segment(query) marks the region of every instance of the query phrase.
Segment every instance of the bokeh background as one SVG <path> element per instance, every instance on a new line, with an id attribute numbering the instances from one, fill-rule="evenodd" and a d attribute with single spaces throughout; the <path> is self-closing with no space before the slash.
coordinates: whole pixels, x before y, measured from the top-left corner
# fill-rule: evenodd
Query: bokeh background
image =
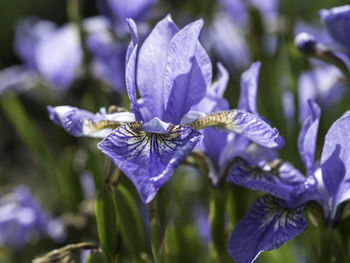
<path id="1" fill-rule="evenodd" d="M 113 105 L 129 107 L 125 93 L 121 93 L 111 85 L 98 78 L 92 77 L 91 72 L 79 76 L 64 92 L 53 89 L 51 85 L 43 82 L 28 87 L 19 82 L 13 90 L 0 82 L 0 97 L 1 102 L 0 113 L 0 205 L 4 205 L 11 194 L 19 185 L 27 188 L 44 210 L 63 224 L 62 238 L 55 239 L 38 231 L 34 234 L 20 247 L 14 248 L 5 243 L 2 225 L 7 219 L 6 209 L 0 212 L 0 255 L 0 262 L 29 262 L 35 256 L 70 243 L 85 241 L 98 241 L 93 208 L 96 190 L 102 186 L 106 167 L 106 159 L 96 148 L 97 140 L 71 137 L 48 119 L 47 105 L 71 105 L 97 112 L 102 107 Z M 265 0 L 243 1 L 247 8 L 246 17 L 240 21 L 221 1 L 207 0 L 159 0 L 149 11 L 143 22 L 150 28 L 168 13 L 172 15 L 179 28 L 198 18 L 204 18 L 204 28 L 201 34 L 201 42 L 211 57 L 216 76 L 216 62 L 221 61 L 230 73 L 230 81 L 225 96 L 232 108 L 236 108 L 239 95 L 240 74 L 254 61 L 262 61 L 262 66 L 259 80 L 258 101 L 259 113 L 270 121 L 287 141 L 280 153 L 281 158 L 288 161 L 304 172 L 302 162 L 297 152 L 297 138 L 300 127 L 299 92 L 300 78 L 303 72 L 313 69 L 315 65 L 295 47 L 294 40 L 296 33 L 309 28 L 325 32 L 325 26 L 320 22 L 319 10 L 347 4 L 346 0 L 277 0 L 277 13 L 268 21 L 268 13 L 261 6 Z M 180 167 L 163 191 L 171 195 L 167 236 L 168 262 L 209 262 L 208 251 L 208 193 L 212 190 L 207 178 L 194 168 Z M 72 21 L 72 9 L 68 6 L 75 0 L 33 0 L 1 0 L 0 5 L 0 72 L 10 67 L 25 64 L 14 50 L 15 28 L 21 19 L 32 16 L 51 21 L 60 26 Z M 258 262 L 316 262 L 314 250 L 317 243 L 317 227 L 310 223 L 307 231 L 276 251 L 263 254 Z M 231 185 L 225 192 L 230 196 L 225 223 L 230 227 L 245 214 L 251 204 L 261 194 Z M 324 136 L 331 124 L 345 111 L 349 109 L 350 95 L 345 93 L 330 107 L 324 107 L 320 125 L 316 158 L 320 157 Z M 81 19 L 100 15 L 96 0 L 81 0 Z M 141 214 L 145 209 L 141 205 L 135 190 L 129 181 L 123 177 L 122 182 L 132 194 Z M 240 40 L 248 57 L 241 56 L 240 47 L 235 48 Z M 242 36 L 232 30 L 231 23 L 243 30 Z M 229 44 L 223 47 L 215 47 L 224 41 Z M 87 65 L 94 55 L 88 52 Z M 122 41 L 130 41 L 127 35 Z M 347 228 L 346 220 L 341 227 Z M 226 262 L 233 262 L 228 256 Z M 0 81 L 6 78 L 1 74 Z M 123 260 L 128 260 L 128 253 Z M 326 82 L 315 84 L 321 86 Z"/>

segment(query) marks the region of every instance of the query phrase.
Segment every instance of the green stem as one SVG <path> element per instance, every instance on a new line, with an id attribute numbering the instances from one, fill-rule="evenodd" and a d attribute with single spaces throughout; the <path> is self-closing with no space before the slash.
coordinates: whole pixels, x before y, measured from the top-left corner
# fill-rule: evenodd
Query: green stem
<path id="1" fill-rule="evenodd" d="M 84 56 L 84 71 L 87 72 L 89 63 L 90 63 L 91 58 L 88 52 L 87 48 L 85 44 L 86 37 L 86 33 L 84 30 L 82 23 L 82 0 L 68 0 L 67 3 L 67 14 L 68 20 L 75 24 L 78 30 L 80 41 Z"/>
<path id="2" fill-rule="evenodd" d="M 320 229 L 320 252 L 319 263 L 330 263 L 332 258 L 332 235 L 333 237 L 332 229 L 331 229 L 327 227 L 324 227 Z"/>
<path id="3" fill-rule="evenodd" d="M 212 240 L 210 246 L 210 254 L 211 262 L 221 262 L 222 257 L 225 253 L 226 247 L 225 219 L 226 207 L 227 193 L 222 189 L 217 190 L 212 190 L 211 195 L 209 207 L 211 231 L 211 236 Z"/>

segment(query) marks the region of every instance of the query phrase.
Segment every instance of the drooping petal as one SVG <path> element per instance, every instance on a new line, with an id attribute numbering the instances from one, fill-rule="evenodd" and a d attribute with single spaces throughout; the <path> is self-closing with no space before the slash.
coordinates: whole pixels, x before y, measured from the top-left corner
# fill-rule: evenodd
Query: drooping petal
<path id="1" fill-rule="evenodd" d="M 107 115 L 104 111 L 94 114 L 88 111 L 79 109 L 75 107 L 67 106 L 60 106 L 54 107 L 48 106 L 48 110 L 50 119 L 57 125 L 62 127 L 70 134 L 74 136 L 85 136 L 92 137 L 103 138 L 112 132 L 116 128 L 121 125 L 127 122 L 134 121 L 135 119 L 134 114 L 127 112 L 120 112 L 108 114 Z"/>
<path id="2" fill-rule="evenodd" d="M 144 102 L 144 108 L 148 112 L 142 112 L 144 121 L 148 121 L 155 117 L 157 117 L 163 120 L 164 104 L 163 94 L 164 90 L 164 77 L 166 69 L 169 43 L 174 36 L 179 30 L 175 23 L 172 20 L 171 16 L 167 15 L 164 19 L 157 23 L 157 24 L 141 46 L 138 58 L 137 75 L 137 81 L 140 94 Z"/>
<path id="3" fill-rule="evenodd" d="M 309 113 L 307 117 L 304 121 L 298 138 L 298 147 L 299 153 L 302 159 L 307 170 L 308 175 L 313 175 L 314 171 L 314 154 L 315 152 L 317 135 L 321 110 L 319 106 L 314 101 L 308 100 L 309 108 Z"/>
<path id="4" fill-rule="evenodd" d="M 191 107 L 199 103 L 205 96 L 207 85 L 202 69 L 204 65 L 198 64 L 204 62 L 197 60 L 196 55 L 197 50 L 201 48 L 198 43 L 199 34 L 203 24 L 203 20 L 197 20 L 184 28 L 175 35 L 169 44 L 169 48 L 164 81 L 164 94 L 163 94 L 165 110 L 164 115 L 164 120 L 176 124 L 180 123 L 183 116 L 189 111 Z M 211 62 L 207 58 L 205 61 Z M 207 62 L 204 67 L 209 64 Z"/>
<path id="5" fill-rule="evenodd" d="M 290 201 L 290 196 L 294 189 L 304 182 L 306 178 L 296 169 L 292 165 L 288 163 L 282 163 L 277 165 L 277 167 L 270 167 L 267 164 L 267 169 L 264 169 L 258 166 L 253 166 L 248 164 L 247 162 L 240 158 L 236 158 L 236 163 L 231 169 L 228 176 L 227 180 L 228 182 L 243 186 L 253 190 L 264 192 L 285 200 Z"/>
<path id="6" fill-rule="evenodd" d="M 283 139 L 275 128 L 273 128 L 258 116 L 244 111 L 238 110 L 231 110 L 211 114 L 196 120 L 188 125 L 198 130 L 204 128 L 214 126 L 223 129 L 227 131 L 231 131 L 242 135 L 255 142 L 263 146 L 270 148 L 275 148 L 282 147 L 284 143 Z"/>
<path id="7" fill-rule="evenodd" d="M 327 10 L 320 10 L 320 14 L 322 21 L 326 23 L 328 32 L 331 36 L 344 50 L 350 56 L 350 36 L 346 33 L 350 31 L 350 5 L 346 5 L 344 6 L 337 7 Z"/>
<path id="8" fill-rule="evenodd" d="M 244 72 L 241 76 L 241 91 L 238 108 L 245 111 L 253 113 L 257 115 L 259 115 L 257 111 L 257 95 L 258 81 L 261 64 L 260 62 L 256 62 L 251 65 L 249 69 Z"/>
<path id="9" fill-rule="evenodd" d="M 24 92 L 38 85 L 40 78 L 39 74 L 36 71 L 29 69 L 25 66 L 20 65 L 16 65 L 0 70 L 0 97 L 7 92 L 14 92 L 17 94 Z"/>
<path id="10" fill-rule="evenodd" d="M 120 127 L 98 144 L 98 148 L 114 162 L 126 175 L 134 184 L 140 195 L 144 203 L 148 203 L 153 199 L 160 187 L 169 180 L 175 169 L 198 144 L 200 142 L 202 135 L 192 128 L 184 126 L 175 126 L 165 134 L 155 133 L 150 133 L 143 131 L 140 123 L 134 122 Z"/>
<path id="11" fill-rule="evenodd" d="M 83 54 L 80 45 L 78 30 L 75 26 L 70 24 L 58 29 L 47 37 L 41 39 L 35 52 L 35 58 L 38 70 L 46 80 L 56 87 L 63 88 L 68 87 L 73 81 L 82 62 Z"/>
<path id="12" fill-rule="evenodd" d="M 306 221 L 302 214 L 302 208 L 298 208 L 294 210 L 290 210 L 279 205 L 279 200 L 271 196 L 267 195 L 260 198 L 253 204 L 243 219 L 238 222 L 230 236 L 228 244 L 228 251 L 237 263 L 250 263 L 255 261 L 261 252 L 273 250 L 278 248 L 291 239 L 300 234 L 306 229 Z"/>
<path id="13" fill-rule="evenodd" d="M 325 138 L 325 141 L 321 158 L 321 165 L 323 181 L 326 188 L 329 193 L 331 202 L 330 208 L 332 216 L 334 216 L 338 205 L 342 202 L 350 199 L 350 169 L 349 165 L 350 161 L 350 132 L 349 134 L 350 126 L 350 111 L 348 111 L 331 126 Z"/>

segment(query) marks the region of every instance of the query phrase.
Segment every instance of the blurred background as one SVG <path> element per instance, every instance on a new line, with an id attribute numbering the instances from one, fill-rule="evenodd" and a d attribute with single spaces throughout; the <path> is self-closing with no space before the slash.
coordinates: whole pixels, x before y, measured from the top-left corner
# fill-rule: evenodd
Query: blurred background
<path id="1" fill-rule="evenodd" d="M 321 42 L 330 42 L 325 25 L 320 21 L 319 10 L 347 4 L 346 0 L 216 0 L 185 0 L 121 1 L 114 6 L 113 1 L 95 0 L 53 0 L 49 1 L 1 0 L 0 5 L 0 128 L 0 262 L 28 262 L 36 256 L 67 244 L 85 241 L 98 241 L 94 211 L 94 201 L 97 189 L 101 188 L 106 170 L 106 158 L 95 148 L 98 140 L 72 137 L 48 118 L 47 106 L 70 105 L 96 112 L 102 107 L 113 105 L 128 108 L 129 104 L 124 85 L 124 62 L 126 47 L 130 39 L 125 24 L 125 17 L 133 17 L 137 22 L 141 39 L 145 38 L 155 24 L 167 14 L 171 13 L 174 21 L 180 28 L 200 17 L 204 19 L 204 27 L 201 34 L 201 42 L 211 58 L 215 77 L 217 72 L 216 63 L 220 61 L 230 73 L 230 80 L 225 95 L 232 108 L 236 108 L 240 89 L 240 75 L 252 62 L 261 61 L 258 95 L 258 111 L 279 130 L 286 141 L 285 147 L 280 151 L 280 156 L 305 173 L 302 162 L 297 152 L 297 139 L 305 105 L 304 94 L 308 94 L 319 102 L 323 111 L 319 130 L 316 160 L 320 157 L 324 136 L 331 124 L 349 108 L 350 97 L 342 73 L 335 68 L 330 69 L 324 64 L 309 59 L 295 47 L 294 38 L 297 33 L 306 31 L 312 34 Z M 168 252 L 168 262 L 208 262 L 208 244 L 210 239 L 208 217 L 208 192 L 212 191 L 208 179 L 197 170 L 185 166 L 180 168 L 161 192 L 170 196 L 169 219 L 166 238 Z M 307 231 L 277 251 L 265 253 L 258 262 L 316 262 L 313 253 L 317 232 L 310 223 Z M 229 230 L 244 215 L 252 203 L 261 194 L 232 185 L 226 191 L 230 197 L 225 221 Z M 141 204 L 135 189 L 126 177 L 121 177 L 121 183 L 129 190 L 141 216 L 147 209 Z M 124 261 L 129 262 L 130 250 L 126 245 Z M 228 255 L 224 262 L 233 262 Z M 137 7 L 138 2 L 144 2 L 142 7 Z"/>

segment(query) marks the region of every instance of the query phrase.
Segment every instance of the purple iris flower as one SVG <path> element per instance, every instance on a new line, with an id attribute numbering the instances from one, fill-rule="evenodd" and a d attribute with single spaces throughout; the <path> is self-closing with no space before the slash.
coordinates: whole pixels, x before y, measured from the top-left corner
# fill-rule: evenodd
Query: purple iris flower
<path id="1" fill-rule="evenodd" d="M 346 6 L 335 7 L 328 10 L 321 10 L 320 12 L 321 20 L 326 24 L 328 32 L 340 49 L 349 56 L 350 54 L 350 40 L 349 36 L 350 28 L 350 5 L 344 5 Z"/>
<path id="2" fill-rule="evenodd" d="M 220 61 L 221 61 L 227 66 L 230 71 L 235 72 L 239 70 L 248 66 L 251 60 L 251 58 L 248 45 L 247 45 L 245 36 L 247 32 L 246 27 L 242 27 L 231 18 L 226 12 L 221 12 L 216 14 L 211 24 L 205 31 L 203 37 L 203 42 L 208 50 L 213 50 Z"/>
<path id="3" fill-rule="evenodd" d="M 30 239 L 39 234 L 49 237 L 57 242 L 62 242 L 65 237 L 64 227 L 61 221 L 51 218 L 49 214 L 43 210 L 36 199 L 32 195 L 30 191 L 25 186 L 21 186 L 15 189 L 13 193 L 5 195 L 0 198 L 0 245 L 6 245 L 16 250 L 21 249 Z"/>
<path id="4" fill-rule="evenodd" d="M 254 203 L 246 215 L 236 226 L 231 234 L 228 246 L 229 254 L 238 262 L 254 262 L 261 252 L 276 249 L 305 230 L 306 226 L 306 221 L 302 214 L 303 207 L 308 201 L 313 200 L 319 203 L 323 209 L 326 225 L 334 225 L 339 218 L 338 205 L 350 199 L 350 191 L 348 166 L 349 160 L 349 145 L 350 112 L 347 112 L 333 124 L 326 135 L 319 167 L 314 162 L 315 147 L 320 115 L 320 108 L 315 102 L 309 101 L 309 113 L 303 124 L 298 140 L 299 153 L 306 167 L 307 177 L 304 176 L 289 163 L 279 162 L 269 163 L 263 160 L 253 165 L 242 159 L 233 167 L 228 178 L 229 182 L 244 186 L 251 189 L 268 193 L 269 195 L 263 196 Z"/>
<path id="5" fill-rule="evenodd" d="M 265 1 L 253 0 L 246 1 L 240 0 L 220 0 L 220 4 L 224 10 L 229 13 L 232 18 L 241 25 L 247 27 L 249 22 L 249 17 L 248 8 L 251 7 L 257 8 L 259 10 L 265 21 L 267 24 L 271 20 L 275 20 L 278 12 L 278 0 L 269 0 Z"/>
<path id="6" fill-rule="evenodd" d="M 79 36 L 78 28 L 72 24 L 68 24 L 58 27 L 52 22 L 31 17 L 19 22 L 16 30 L 15 49 L 18 55 L 26 65 L 28 70 L 32 75 L 36 72 L 53 87 L 59 90 L 65 89 L 69 87 L 80 73 L 80 69 L 83 61 L 83 53 Z M 87 34 L 87 43 L 88 50 L 94 55 L 93 71 L 97 77 L 112 84 L 112 86 L 119 90 L 125 89 L 124 80 L 124 62 L 126 47 L 114 43 L 111 39 L 108 27 L 108 22 L 103 16 L 82 20 L 82 26 Z"/>
<path id="7" fill-rule="evenodd" d="M 55 123 L 63 127 L 71 134 L 75 136 L 91 136 L 104 138 L 98 145 L 99 149 L 115 163 L 134 184 L 144 202 L 148 204 L 152 200 L 161 186 L 168 181 L 176 168 L 200 142 L 203 136 L 198 130 L 208 127 L 217 126 L 225 130 L 240 133 L 252 140 L 267 147 L 278 147 L 282 140 L 277 130 L 272 128 L 257 116 L 248 112 L 240 110 L 232 110 L 222 111 L 211 114 L 190 110 L 204 98 L 212 80 L 212 68 L 210 59 L 198 40 L 199 34 L 203 24 L 203 20 L 197 20 L 180 30 L 169 15 L 158 23 L 140 47 L 134 20 L 128 19 L 132 40 L 127 51 L 125 76 L 127 90 L 131 104 L 132 113 L 126 112 L 119 112 L 108 114 L 104 112 L 94 114 L 68 106 L 49 107 L 50 117 Z M 137 90 L 140 95 L 137 99 Z"/>
<path id="8" fill-rule="evenodd" d="M 219 12 L 215 14 L 212 24 L 208 28 L 205 32 L 203 39 L 207 49 L 214 51 L 219 60 L 223 62 L 226 67 L 232 72 L 236 72 L 248 66 L 251 61 L 251 56 L 246 37 L 250 34 L 251 30 L 249 10 L 249 7 L 253 7 L 259 10 L 262 16 L 264 25 L 268 34 L 264 35 L 263 44 L 266 51 L 271 54 L 276 50 L 277 39 L 274 33 L 278 24 L 277 22 L 278 12 L 278 0 L 258 1 L 252 0 L 248 1 L 236 0 L 220 0 L 219 4 L 221 8 Z"/>
<path id="9" fill-rule="evenodd" d="M 53 23 L 49 21 L 41 20 L 32 17 L 23 20 L 19 22 L 16 31 L 15 44 L 15 50 L 22 60 L 27 64 L 30 69 L 35 70 L 49 83 L 55 87 L 62 89 L 68 87 L 73 81 L 81 64 L 82 56 L 77 28 L 75 26 L 68 24 L 59 28 Z"/>
<path id="10" fill-rule="evenodd" d="M 236 133 L 229 133 L 210 127 L 202 130 L 204 137 L 199 149 L 209 157 L 210 163 L 210 172 L 209 176 L 213 185 L 218 185 L 223 177 L 229 162 L 237 155 L 245 151 L 252 141 L 245 137 Z M 229 106 L 228 102 L 223 97 L 228 80 L 228 73 L 222 65 L 218 63 L 219 75 L 218 80 L 208 89 L 205 98 L 198 104 L 191 109 L 193 110 L 206 113 L 211 113 L 228 110 Z M 241 91 L 238 108 L 239 109 L 259 116 L 256 103 L 257 96 L 258 80 L 261 63 L 257 62 L 252 64 L 250 68 L 243 73 L 241 77 Z"/>
<path id="11" fill-rule="evenodd" d="M 298 82 L 299 111 L 299 120 L 301 124 L 308 115 L 309 108 L 308 103 L 309 99 L 316 101 L 325 109 L 330 109 L 347 93 L 347 89 L 345 81 L 343 80 L 343 76 L 340 70 L 334 66 L 328 65 L 320 65 L 315 67 L 312 71 L 305 72 L 300 75 Z"/>
<path id="12" fill-rule="evenodd" d="M 115 89 L 119 91 L 125 91 L 125 59 L 127 48 L 127 44 L 121 41 L 117 43 L 108 29 L 107 21 L 103 17 L 98 17 L 94 19 L 100 19 L 104 26 L 101 30 L 95 30 L 87 36 L 86 43 L 88 51 L 93 55 L 92 71 L 97 78 L 113 87 Z"/>

